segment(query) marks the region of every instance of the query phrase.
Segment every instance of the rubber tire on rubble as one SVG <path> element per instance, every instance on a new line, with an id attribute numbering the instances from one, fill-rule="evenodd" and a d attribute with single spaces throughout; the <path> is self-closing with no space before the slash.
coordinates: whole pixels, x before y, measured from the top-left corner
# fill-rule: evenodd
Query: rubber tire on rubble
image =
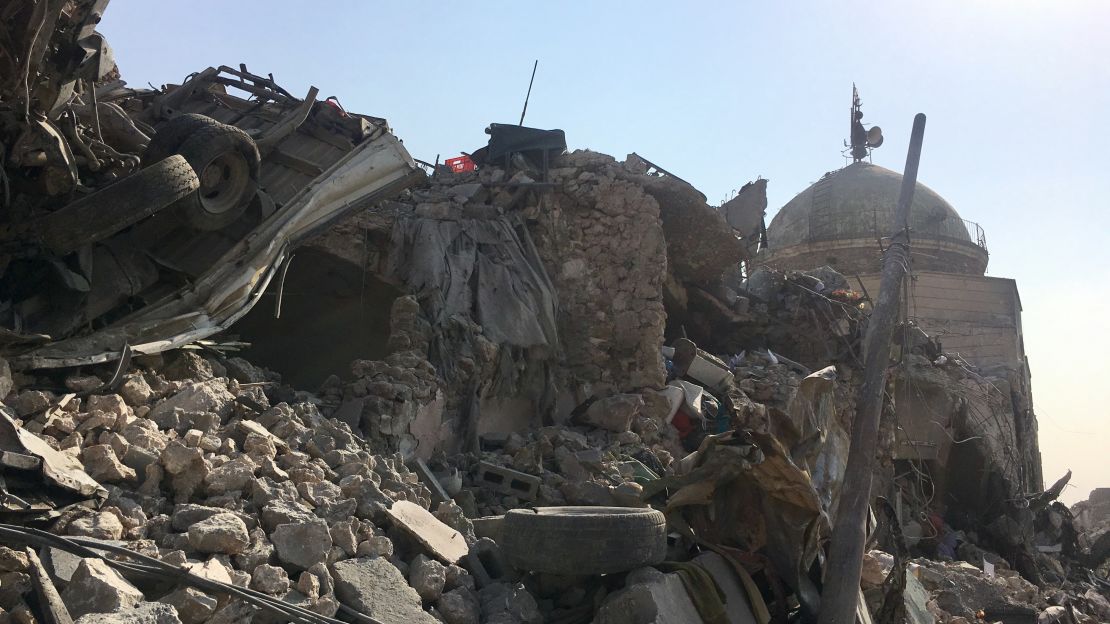
<path id="1" fill-rule="evenodd" d="M 182 156 L 171 156 L 136 172 L 94 193 L 74 201 L 31 224 L 31 229 L 45 247 L 58 254 L 70 253 L 89 243 L 105 239 L 155 213 L 193 195 L 199 187 L 199 180 L 189 163 Z"/>
<path id="2" fill-rule="evenodd" d="M 142 159 L 144 165 L 159 161 L 169 156 L 177 153 L 183 142 L 193 134 L 206 127 L 221 124 L 216 119 L 203 115 L 190 113 L 177 116 L 157 126 L 155 133 L 143 154 Z"/>
<path id="3" fill-rule="evenodd" d="M 254 140 L 239 128 L 225 124 L 218 124 L 200 128 L 182 143 L 177 152 L 186 158 L 196 172 L 201 185 L 193 200 L 185 202 L 175 211 L 186 223 L 199 230 L 219 230 L 236 221 L 244 212 L 256 195 L 260 170 L 260 156 Z"/>
<path id="4" fill-rule="evenodd" d="M 517 569 L 564 575 L 606 574 L 625 571 L 641 566 L 657 564 L 665 559 L 667 546 L 665 517 L 661 512 L 650 509 L 605 507 L 582 507 L 568 506 L 539 508 L 535 510 L 512 510 L 505 514 L 500 546 L 509 563 Z"/>

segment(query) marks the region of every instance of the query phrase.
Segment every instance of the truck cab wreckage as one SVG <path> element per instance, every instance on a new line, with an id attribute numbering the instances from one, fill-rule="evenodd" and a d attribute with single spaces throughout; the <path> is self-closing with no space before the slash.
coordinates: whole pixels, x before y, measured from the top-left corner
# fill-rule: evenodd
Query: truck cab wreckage
<path id="1" fill-rule="evenodd" d="M 1015 284 L 986 276 L 986 236 L 916 180 L 860 161 L 882 136 L 852 130 L 857 163 L 826 176 L 765 222 L 767 180 L 754 180 L 721 207 L 671 172 L 635 153 L 623 159 L 568 147 L 564 132 L 491 123 L 489 143 L 451 166 L 415 162 L 384 119 L 351 113 L 313 88 L 301 99 L 243 66 L 208 68 L 160 89 L 128 89 L 96 27 L 108 1 L 37 1 L 0 8 L 6 35 L 0 48 L 0 622 L 102 623 L 383 622 L 619 624 L 812 622 L 829 618 L 836 520 L 846 513 L 846 493 L 863 489 L 870 511 L 853 527 L 864 540 L 847 600 L 858 622 L 1110 622 L 1110 497 L 1103 488 L 1070 510 L 1057 500 L 1069 476 L 1044 488 Z M 916 296 L 894 313 L 890 340 L 873 339 L 887 289 L 876 238 L 911 231 L 905 262 Z M 848 468 L 871 348 L 881 366 L 875 452 L 865 458 L 869 489 Z M 894 227 L 899 187 L 909 191 L 907 229 Z"/>

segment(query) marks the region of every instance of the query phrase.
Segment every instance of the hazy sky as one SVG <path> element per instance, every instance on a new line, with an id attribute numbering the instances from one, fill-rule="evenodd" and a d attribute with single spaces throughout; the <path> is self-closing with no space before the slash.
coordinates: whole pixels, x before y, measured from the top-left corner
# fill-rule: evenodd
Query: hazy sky
<path id="1" fill-rule="evenodd" d="M 488 122 L 517 122 L 533 59 L 540 60 L 526 124 L 565 130 L 571 148 L 590 148 L 622 157 L 633 150 L 695 184 L 715 203 L 756 176 L 768 177 L 771 213 L 825 172 L 842 166 L 851 83 L 859 85 L 867 123 L 882 125 L 887 143 L 874 153 L 874 162 L 901 171 L 913 113 L 929 115 L 919 178 L 985 228 L 991 256 L 989 275 L 1017 278 L 1024 307 L 1025 344 L 1031 363 L 1046 482 L 1050 483 L 1070 468 L 1076 472 L 1064 501 L 1082 500 L 1093 487 L 1110 486 L 1110 436 L 1104 359 L 1110 354 L 1110 154 L 1110 1 L 942 0 L 907 2 L 497 2 L 336 1 L 312 3 L 288 0 L 162 2 L 113 0 L 103 23 L 125 79 L 135 86 L 175 82 L 210 65 L 246 63 L 255 73 L 271 73 L 295 95 L 314 85 L 355 111 L 387 118 L 415 157 L 430 161 L 481 147 Z"/>

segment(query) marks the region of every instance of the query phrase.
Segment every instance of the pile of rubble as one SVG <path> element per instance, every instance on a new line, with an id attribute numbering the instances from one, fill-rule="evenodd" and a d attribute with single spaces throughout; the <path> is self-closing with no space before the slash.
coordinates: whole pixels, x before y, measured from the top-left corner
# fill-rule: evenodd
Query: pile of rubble
<path id="1" fill-rule="evenodd" d="M 16 426 L 35 434 L 103 486 L 100 508 L 77 506 L 50 515 L 50 530 L 61 535 L 90 537 L 126 547 L 206 578 L 256 590 L 329 617 L 335 615 L 341 602 L 383 621 L 435 621 L 422 610 L 425 605 L 452 624 L 477 622 L 490 595 L 514 594 L 527 611 L 527 593 L 486 580 L 480 592 L 471 573 L 420 545 L 421 530 L 389 511 L 405 500 L 422 510 L 431 508 L 431 492 L 398 456 L 373 455 L 364 439 L 340 421 L 324 418 L 313 402 L 270 403 L 266 382 L 250 381 L 270 376 L 240 359 L 225 360 L 230 366 L 185 351 L 170 366 L 142 368 L 124 376 L 117 393 L 59 396 L 43 390 L 16 390 L 8 397 Z M 100 559 L 78 558 L 56 549 L 46 549 L 43 560 L 73 618 L 156 601 L 172 605 L 183 623 L 244 621 L 255 608 L 243 601 L 186 587 L 162 592 L 138 579 L 127 580 Z M 31 586 L 26 554 L 5 548 L 0 607 L 18 622 Z M 470 523 L 452 502 L 440 502 L 435 515 L 474 541 Z M 69 376 L 65 385 L 78 392 L 103 385 L 96 376 Z M 115 619 L 89 615 L 80 622 L 146 621 L 129 611 Z M 485 620 L 490 620 L 497 607 L 487 606 Z M 34 385 L 33 377 L 19 380 Z"/>
<path id="2" fill-rule="evenodd" d="M 1110 601 L 1106 596 L 1107 587 L 1090 583 L 1068 583 L 1063 586 L 1038 587 L 1026 580 L 999 556 L 970 547 L 961 551 L 961 561 L 914 559 L 908 562 L 902 588 L 893 597 L 898 605 L 885 607 L 899 612 L 912 624 L 944 623 L 949 624 L 966 624 L 977 621 L 1032 622 L 1047 624 L 1058 622 L 1093 623 L 1110 621 Z M 884 600 L 890 600 L 892 595 L 888 592 L 894 558 L 881 550 L 865 554 L 862 585 L 874 613 L 884 613 Z"/>
<path id="3" fill-rule="evenodd" d="M 1077 533 L 1077 547 L 1090 553 L 1089 567 L 1101 572 L 1104 577 L 1110 572 L 1110 488 L 1096 488 L 1086 501 L 1079 502 L 1070 509 L 1070 515 L 1074 518 L 1073 525 Z"/>
<path id="4" fill-rule="evenodd" d="M 296 622 L 571 624 L 813 622 L 820 615 L 827 546 L 844 482 L 872 299 L 863 285 L 826 266 L 803 272 L 751 266 L 765 237 L 766 180 L 748 183 L 736 198 L 717 208 L 690 184 L 635 153 L 622 160 L 587 150 L 567 152 L 563 132 L 491 123 L 489 144 L 455 164 L 418 168 L 382 119 L 350 113 L 312 88 L 302 100 L 247 68 L 212 67 L 162 89 L 126 89 L 94 25 L 105 2 L 79 1 L 7 11 L 19 35 L 4 44 L 10 75 L 36 76 L 34 90 L 0 79 L 2 171 L 7 236 L 0 270 L 0 494 L 0 622 L 98 624 Z M 862 622 L 1092 622 L 1109 620 L 1110 496 L 1104 488 L 1070 510 L 1056 500 L 1068 478 L 1043 491 L 1026 367 L 975 368 L 907 320 L 898 329 L 873 474 L 876 515 L 857 608 Z M 293 250 L 306 248 L 310 279 L 337 267 L 362 280 L 350 322 L 363 324 L 362 299 L 379 297 L 390 321 L 326 368 L 314 394 L 282 385 L 281 376 L 230 354 L 254 304 L 272 294 L 280 311 Z M 305 341 L 295 320 L 260 337 L 295 368 Z M 368 295 L 370 278 L 386 287 Z"/>
<path id="5" fill-rule="evenodd" d="M 137 368 L 93 367 L 14 373 L 7 397 L 12 430 L 40 437 L 55 455 L 36 464 L 30 446 L 5 457 L 27 470 L 64 462 L 71 487 L 43 472 L 52 494 L 36 498 L 9 479 L 7 510 L 74 543 L 35 545 L 45 576 L 71 614 L 85 622 L 181 622 L 312 621 L 311 616 L 385 622 L 587 622 L 672 621 L 780 621 L 819 614 L 817 578 L 843 478 L 869 300 L 828 266 L 801 274 L 759 269 L 745 279 L 710 266 L 713 244 L 693 252 L 675 246 L 666 211 L 699 201 L 685 182 L 649 173 L 643 160 L 579 152 L 554 158 L 547 172 L 486 167 L 469 174 L 438 173 L 353 231 L 381 233 L 378 271 L 407 292 L 392 302 L 385 356 L 351 362 L 348 374 L 329 377 L 314 395 L 281 385 L 280 376 L 210 347 L 134 358 Z M 863 589 L 876 615 L 897 607 L 917 622 L 1067 613 L 1078 621 L 1101 617 L 1099 579 L 1078 579 L 1084 561 L 1064 557 L 1098 550 L 1100 511 L 1078 514 L 1074 526 L 1089 531 L 1062 555 L 1070 520 L 1048 496 L 1034 510 L 981 534 L 965 530 L 954 548 L 965 563 L 916 559 L 898 574 L 890 556 L 874 551 Z M 666 552 L 612 554 L 613 571 L 549 572 L 556 564 L 522 551 L 502 529 L 525 509 L 582 509 L 665 515 L 671 538 Z M 899 372 L 959 407 L 1001 383 L 936 350 L 927 338 L 902 342 Z M 37 565 L 28 552 L 9 550 L 0 601 L 12 621 L 24 621 L 43 601 L 34 589 Z M 114 563 L 120 551 L 71 552 L 92 539 L 191 573 L 171 583 Z M 920 485 L 894 474 L 898 423 L 887 415 L 878 490 L 910 493 Z M 1004 559 L 981 547 L 1009 527 L 1031 532 Z M 662 340 L 675 318 L 708 341 Z M 993 452 L 997 431 L 952 428 Z M 915 554 L 936 555 L 917 534 L 908 537 Z M 563 552 L 567 561 L 589 561 L 580 544 Z M 618 543 L 619 534 L 601 531 L 592 543 Z M 342 224 L 322 238 L 336 246 Z M 910 497 L 911 516 L 926 508 Z"/>
<path id="6" fill-rule="evenodd" d="M 526 434 L 490 434 L 482 437 L 482 453 L 458 457 L 452 468 L 462 476 L 462 486 L 476 493 L 476 512 L 481 516 L 494 516 L 526 505 L 547 506 L 576 505 L 631 507 L 647 506 L 642 501 L 642 481 L 659 477 L 681 449 L 674 427 L 662 426 L 659 419 L 639 414 L 645 404 L 639 395 L 616 395 L 584 410 L 582 417 L 583 426 L 551 426 Z"/>

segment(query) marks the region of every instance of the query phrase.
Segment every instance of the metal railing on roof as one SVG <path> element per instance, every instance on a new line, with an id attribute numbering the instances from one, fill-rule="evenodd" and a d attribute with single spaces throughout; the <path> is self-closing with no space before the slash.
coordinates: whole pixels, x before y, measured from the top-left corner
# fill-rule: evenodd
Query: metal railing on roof
<path id="1" fill-rule="evenodd" d="M 961 219 L 973 241 L 984 250 L 987 251 L 987 246 L 984 229 L 977 223 L 966 219 Z"/>
<path id="2" fill-rule="evenodd" d="M 915 235 L 924 238 L 934 238 L 954 240 L 966 240 L 961 236 L 953 236 L 953 231 L 964 230 L 970 242 L 988 252 L 984 228 L 976 222 L 961 218 L 957 216 L 946 216 L 940 219 L 931 220 L 926 223 L 914 222 L 911 231 L 911 237 Z M 880 223 L 877 211 L 875 215 L 876 230 L 878 233 Z"/>

